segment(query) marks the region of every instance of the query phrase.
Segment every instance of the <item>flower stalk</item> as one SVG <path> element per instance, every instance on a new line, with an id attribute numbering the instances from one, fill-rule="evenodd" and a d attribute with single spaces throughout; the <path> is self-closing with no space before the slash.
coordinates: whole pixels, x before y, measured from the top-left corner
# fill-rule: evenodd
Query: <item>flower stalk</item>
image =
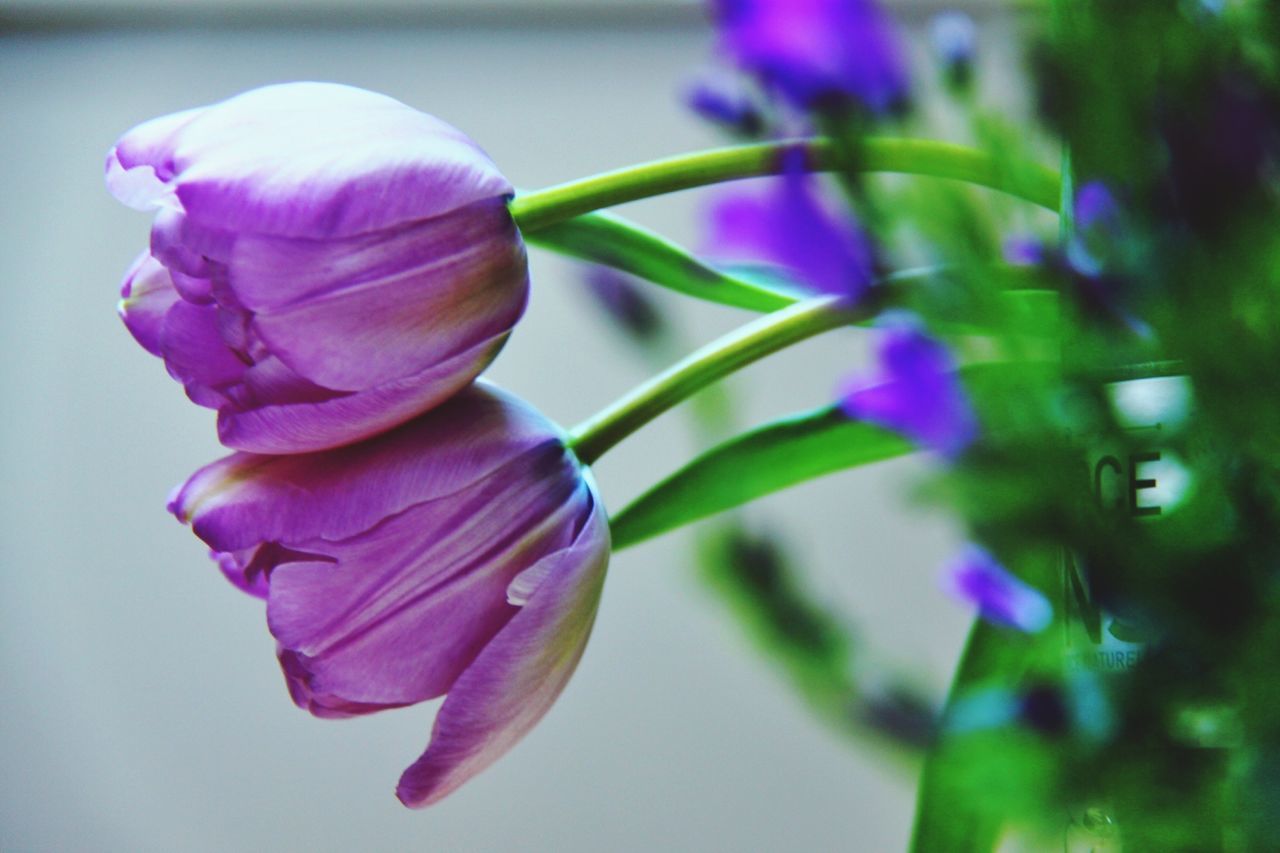
<path id="1" fill-rule="evenodd" d="M 868 318 L 877 310 L 868 304 L 853 305 L 845 297 L 823 296 L 806 300 L 751 322 L 701 348 L 636 388 L 595 415 L 570 430 L 568 443 L 583 464 L 590 465 L 616 444 L 674 406 L 715 381 L 768 355 L 821 333 Z"/>
<path id="2" fill-rule="evenodd" d="M 864 139 L 853 154 L 843 151 L 832 139 L 817 137 L 775 141 L 691 152 L 594 175 L 515 196 L 508 206 L 522 232 L 531 233 L 592 211 L 676 191 L 740 179 L 781 174 L 791 152 L 803 150 L 806 169 L 816 172 L 881 172 L 920 175 L 966 182 L 1005 192 L 1057 213 L 1060 194 L 1060 178 L 1055 171 L 1033 163 L 1008 164 L 976 149 L 933 140 L 882 138 Z"/>

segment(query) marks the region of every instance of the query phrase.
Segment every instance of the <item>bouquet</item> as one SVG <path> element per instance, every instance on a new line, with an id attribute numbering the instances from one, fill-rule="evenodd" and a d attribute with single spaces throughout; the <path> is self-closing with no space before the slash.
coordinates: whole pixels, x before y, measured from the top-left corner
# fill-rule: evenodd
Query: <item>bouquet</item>
<path id="1" fill-rule="evenodd" d="M 280 83 L 148 122 L 123 135 L 107 156 L 107 185 L 120 202 L 155 213 L 150 244 L 125 275 L 119 312 L 127 328 L 201 406 L 217 410 L 218 438 L 233 452 L 199 470 L 173 493 L 168 508 L 204 541 L 231 584 L 262 600 L 291 698 L 317 717 L 351 717 L 445 697 L 425 751 L 402 773 L 396 793 L 408 807 L 434 804 L 501 757 L 552 707 L 586 649 L 611 553 L 700 520 L 697 561 L 752 638 L 824 723 L 917 763 L 920 777 L 913 849 L 1247 850 L 1280 848 L 1280 733 L 1269 637 L 1280 628 L 1280 465 L 1268 449 L 1280 440 L 1280 284 L 1280 20 L 1280 7 L 1262 0 L 1052 0 L 1028 3 L 1018 19 L 1034 79 L 1034 118 L 1015 118 L 986 103 L 979 29 L 960 11 L 932 20 L 930 61 L 911 63 L 895 20 L 873 0 L 712 0 L 713 63 L 686 92 L 689 108 L 724 132 L 725 144 L 537 189 L 517 189 L 476 143 L 450 124 L 387 96 L 333 83 Z M 852 666 L 847 621 L 815 595 L 778 531 L 740 507 L 813 478 L 917 452 L 931 460 L 920 498 L 953 514 L 971 540 L 944 569 L 944 588 L 976 616 L 947 696 L 921 694 L 894 666 Z M 529 295 L 529 247 L 583 260 L 585 291 L 654 375 L 582 423 L 563 427 L 482 375 L 518 325 Z M 851 372 L 825 405 L 741 429 L 719 380 L 804 339 L 850 326 L 873 343 L 877 367 Z M 702 451 L 625 506 L 605 507 L 590 467 L 612 448 L 686 400 Z M 633 200 L 721 185 L 695 251 L 612 210 Z M 684 341 L 651 295 L 658 287 L 756 315 L 717 341 Z"/>

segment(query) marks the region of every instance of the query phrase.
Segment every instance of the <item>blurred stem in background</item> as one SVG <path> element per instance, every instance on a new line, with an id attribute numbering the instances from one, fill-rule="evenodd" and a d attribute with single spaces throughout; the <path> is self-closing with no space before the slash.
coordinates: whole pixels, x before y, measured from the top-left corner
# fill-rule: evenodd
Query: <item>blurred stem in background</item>
<path id="1" fill-rule="evenodd" d="M 884 746 L 893 755 L 911 766 L 932 741 L 935 724 L 934 702 L 891 669 L 872 660 L 860 646 L 849 620 L 816 598 L 795 568 L 788 544 L 767 521 L 761 521 L 757 512 L 735 511 L 699 525 L 695 533 L 696 562 L 702 582 L 719 597 L 753 646 L 776 666 L 814 714 L 847 739 Z M 651 372 L 659 372 L 688 353 L 689 346 L 666 312 L 632 278 L 609 267 L 589 266 L 584 277 L 596 305 L 622 333 Z M 733 395 L 726 382 L 715 382 L 693 396 L 686 410 L 698 446 L 711 446 L 736 433 L 741 425 Z"/>

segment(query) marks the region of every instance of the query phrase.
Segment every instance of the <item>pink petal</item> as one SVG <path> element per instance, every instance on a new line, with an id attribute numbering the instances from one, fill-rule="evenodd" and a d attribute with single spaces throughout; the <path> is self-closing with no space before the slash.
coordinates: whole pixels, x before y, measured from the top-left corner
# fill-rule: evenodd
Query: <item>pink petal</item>
<path id="1" fill-rule="evenodd" d="M 609 556 L 609 528 L 602 509 L 597 503 L 572 547 L 543 558 L 550 566 L 524 606 L 492 640 L 452 686 L 435 722 L 427 751 L 402 774 L 396 793 L 407 806 L 422 807 L 437 802 L 502 756 L 540 720 L 562 691 L 584 651 L 595 616 Z"/>

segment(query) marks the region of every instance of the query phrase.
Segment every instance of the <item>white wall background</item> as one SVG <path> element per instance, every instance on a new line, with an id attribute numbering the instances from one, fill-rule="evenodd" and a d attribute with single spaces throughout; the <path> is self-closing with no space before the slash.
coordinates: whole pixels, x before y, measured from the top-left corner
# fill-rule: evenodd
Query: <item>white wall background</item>
<path id="1" fill-rule="evenodd" d="M 707 54 L 708 34 L 692 15 L 678 14 L 673 25 L 325 29 L 19 32 L 0 36 L 0 348 L 0 808 L 0 849 L 5 851 L 510 850 L 710 851 L 893 850 L 906 844 L 915 779 L 844 743 L 815 723 L 693 575 L 687 534 L 670 535 L 616 557 L 593 640 L 572 684 L 542 724 L 505 759 L 439 806 L 422 813 L 404 810 L 392 796 L 395 779 L 426 743 L 433 707 L 416 707 L 346 722 L 316 721 L 291 706 L 278 673 L 261 607 L 223 582 L 198 541 L 162 509 L 168 488 L 217 454 L 211 413 L 190 405 L 160 365 L 135 345 L 112 313 L 120 275 L 147 238 L 148 220 L 114 203 L 101 186 L 102 155 L 119 134 L 141 120 L 271 82 L 307 78 L 336 80 L 379 90 L 447 119 L 478 139 L 518 185 L 531 187 L 714 142 L 678 104 L 677 89 Z M 942 690 L 968 618 L 936 590 L 935 573 L 957 541 L 945 522 L 908 506 L 923 463 L 908 461 L 828 478 L 762 502 L 758 510 L 783 524 L 815 587 L 857 621 L 862 637 Z M 566 424 L 584 417 L 645 375 L 586 305 L 570 265 L 535 252 L 532 308 L 490 375 Z M 827 401 L 838 376 L 861 362 L 864 340 L 850 332 L 810 343 L 739 376 L 751 423 Z M 608 504 L 616 508 L 695 450 L 675 412 L 604 460 L 596 470 Z M 695 243 L 698 193 L 631 206 L 627 213 L 686 242 Z M 736 312 L 674 301 L 692 338 L 703 341 L 745 319 Z M 990 62 L 1007 67 L 1009 48 L 999 36 L 989 46 Z"/>

